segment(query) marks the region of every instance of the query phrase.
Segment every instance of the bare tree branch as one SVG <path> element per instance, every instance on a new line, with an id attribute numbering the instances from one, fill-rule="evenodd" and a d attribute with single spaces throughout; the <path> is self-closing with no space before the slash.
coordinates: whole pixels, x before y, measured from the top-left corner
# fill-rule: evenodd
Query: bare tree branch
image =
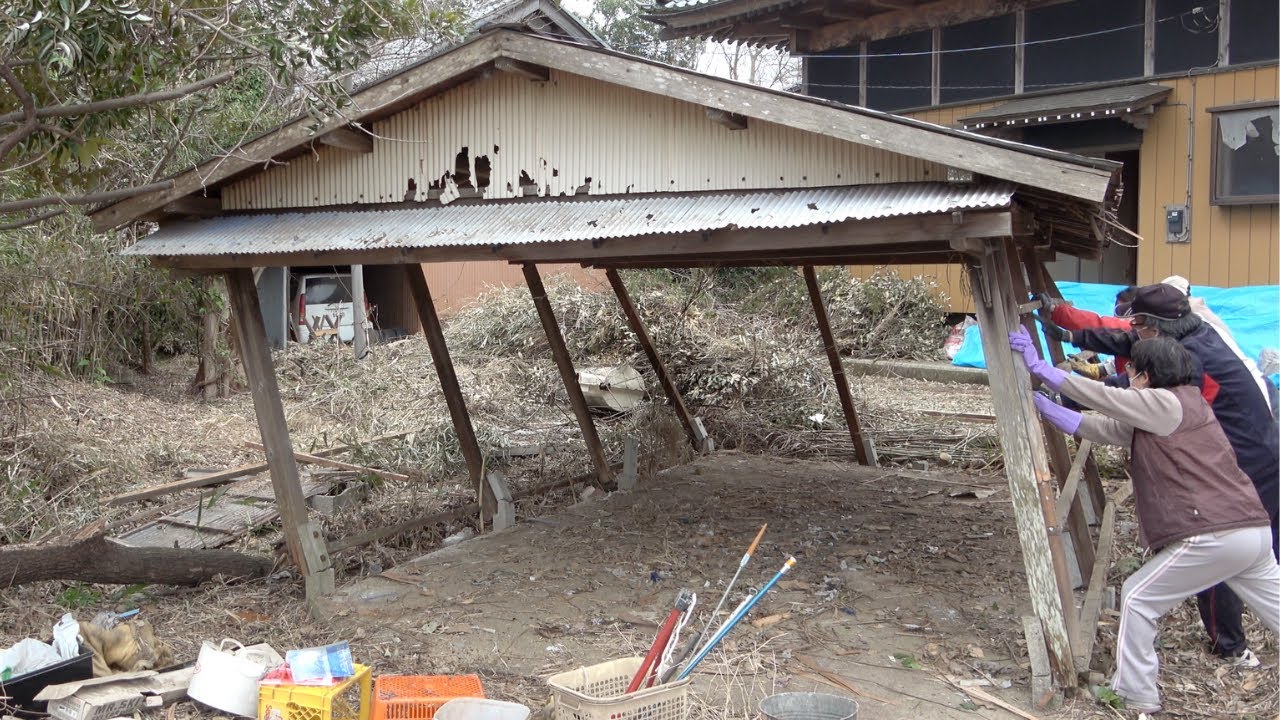
<path id="1" fill-rule="evenodd" d="M 33 97 L 17 77 L 8 63 L 0 64 L 0 76 L 9 86 L 22 105 L 22 110 L 9 114 L 15 116 L 13 121 L 22 120 L 22 125 L 9 133 L 0 143 L 0 160 L 4 159 L 11 150 L 36 131 L 38 126 L 37 111 Z"/>
<path id="2" fill-rule="evenodd" d="M 8 223 L 0 224 L 0 232 L 8 231 L 18 229 L 39 223 L 54 217 L 60 216 L 66 213 L 66 209 L 58 209 Z"/>
<path id="3" fill-rule="evenodd" d="M 0 202 L 0 213 L 6 213 L 17 212 L 46 206 L 63 204 L 70 205 L 90 205 L 115 201 L 154 191 L 170 189 L 173 185 L 172 179 L 159 182 L 118 190 L 97 192 L 74 196 L 60 196 L 56 195 L 4 202 Z"/>
<path id="4" fill-rule="evenodd" d="M 136 107 L 178 99 L 226 82 L 233 78 L 235 71 L 228 71 L 193 83 L 161 91 L 137 94 L 79 104 L 49 106 L 35 109 L 35 118 L 42 119 L 57 117 L 69 117 Z M 0 116 L 0 124 L 10 124 L 23 120 L 25 110 L 7 113 Z"/>

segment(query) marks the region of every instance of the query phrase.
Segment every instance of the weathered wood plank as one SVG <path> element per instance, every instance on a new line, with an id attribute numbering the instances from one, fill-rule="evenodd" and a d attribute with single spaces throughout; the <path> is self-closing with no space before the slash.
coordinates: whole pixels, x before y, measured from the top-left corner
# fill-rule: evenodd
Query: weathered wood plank
<path id="1" fill-rule="evenodd" d="M 430 350 L 432 359 L 468 469 L 471 486 L 476 490 L 481 509 L 482 522 L 493 517 L 499 505 L 492 489 L 484 478 L 484 460 L 451 359 L 436 308 L 430 292 L 425 273 L 421 265 L 413 264 L 406 267 L 406 274 Z"/>
<path id="2" fill-rule="evenodd" d="M 1007 14 L 1026 7 L 1050 4 L 1056 0 L 942 0 L 930 3 L 913 5 L 893 12 L 877 14 L 867 18 L 831 24 L 810 33 L 807 44 L 792 50 L 798 53 L 815 53 L 848 46 L 861 41 L 870 41 L 903 35 L 936 27 L 946 27 L 971 21 Z"/>
<path id="3" fill-rule="evenodd" d="M 1060 534 L 1050 534 L 1046 519 L 1044 496 L 1053 492 L 1043 438 L 1030 405 L 1030 378 L 1025 369 L 1016 365 L 1006 337 L 1013 323 L 1012 295 L 1004 278 L 1008 266 L 997 243 L 981 259 L 978 265 L 969 267 L 972 290 L 991 382 L 992 396 L 1033 610 L 1044 628 L 1055 672 L 1055 681 L 1064 686 L 1075 683 L 1070 627 L 1075 625 L 1076 615 L 1071 595 Z"/>
<path id="4" fill-rule="evenodd" d="M 579 384 L 573 365 L 537 267 L 532 263 L 525 263 L 522 269 L 560 375 L 593 463 L 598 483 L 602 486 L 612 481 L 612 474 L 592 418 Z"/>
<path id="5" fill-rule="evenodd" d="M 230 270 L 226 276 L 242 362 L 249 385 L 277 504 L 289 553 L 307 581 L 308 599 L 331 592 L 334 580 L 328 554 L 324 547 L 319 527 L 310 521 L 269 350 L 256 287 L 251 269 Z"/>
<path id="6" fill-rule="evenodd" d="M 686 434 L 695 450 L 700 450 L 700 443 L 693 423 L 693 419 L 674 380 L 671 376 L 657 351 L 652 339 L 618 271 L 611 268 L 606 271 L 606 276 L 618 300 L 631 329 L 645 353 L 670 405 L 685 429 Z"/>
<path id="7" fill-rule="evenodd" d="M 389 480 L 406 481 L 410 478 L 407 475 L 370 467 L 352 464 L 294 450 L 293 456 L 297 462 L 318 465 L 331 468 L 356 472 L 363 474 L 377 475 Z M 256 449 L 263 450 L 267 449 L 264 444 L 248 441 L 244 445 Z"/>
<path id="8" fill-rule="evenodd" d="M 1062 526 L 1067 522 L 1067 515 L 1073 508 L 1086 462 L 1092 450 L 1092 441 L 1085 439 L 1081 443 L 1077 451 L 1058 498 L 1058 514 L 1057 525 Z"/>
<path id="9" fill-rule="evenodd" d="M 830 326 L 829 318 L 816 273 L 813 266 L 807 265 L 803 267 L 803 275 L 814 312 L 820 335 L 833 375 L 833 379 L 858 463 L 865 466 L 873 464 L 868 450 L 867 439 L 863 435 L 836 342 Z"/>
<path id="10" fill-rule="evenodd" d="M 1101 611 L 1102 599 L 1106 583 L 1112 550 L 1114 544 L 1116 501 L 1107 503 L 1103 510 L 1095 563 L 1091 572 L 1088 587 L 1080 613 L 1077 633 L 1073 647 L 1076 653 L 1074 660 L 1076 668 L 1081 672 L 1087 672 L 1091 665 L 1093 649 L 1097 633 L 1097 622 Z"/>

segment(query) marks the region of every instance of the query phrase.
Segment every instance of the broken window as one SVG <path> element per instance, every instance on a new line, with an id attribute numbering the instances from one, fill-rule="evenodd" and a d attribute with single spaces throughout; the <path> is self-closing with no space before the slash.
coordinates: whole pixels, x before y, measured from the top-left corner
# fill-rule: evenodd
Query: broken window
<path id="1" fill-rule="evenodd" d="M 1211 160 L 1213 183 L 1210 203 L 1217 205 L 1276 203 L 1280 196 L 1280 108 L 1273 103 L 1268 105 L 1213 109 L 1213 149 Z"/>

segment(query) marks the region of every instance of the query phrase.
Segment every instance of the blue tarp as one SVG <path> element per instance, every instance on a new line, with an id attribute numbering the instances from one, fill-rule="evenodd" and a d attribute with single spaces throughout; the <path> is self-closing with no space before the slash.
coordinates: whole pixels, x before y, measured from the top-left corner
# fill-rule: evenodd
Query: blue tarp
<path id="1" fill-rule="evenodd" d="M 1208 307 L 1224 321 L 1244 353 L 1257 361 L 1263 349 L 1280 349 L 1280 286 L 1271 285 L 1233 288 L 1221 288 L 1192 286 L 1192 294 L 1203 299 Z M 1059 281 L 1058 286 L 1063 296 L 1077 307 L 1105 315 L 1113 314 L 1115 296 L 1124 286 Z M 952 363 L 958 366 L 986 368 L 978 326 L 967 327 L 963 344 Z"/>

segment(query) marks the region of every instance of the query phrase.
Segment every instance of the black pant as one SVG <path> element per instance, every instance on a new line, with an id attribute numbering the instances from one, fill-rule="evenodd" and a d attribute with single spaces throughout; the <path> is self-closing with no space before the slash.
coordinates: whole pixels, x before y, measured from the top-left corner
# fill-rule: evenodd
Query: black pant
<path id="1" fill-rule="evenodd" d="M 1247 646 L 1242 620 L 1243 602 L 1225 583 L 1221 583 L 1197 594 L 1197 605 L 1202 622 L 1211 640 L 1213 653 L 1222 657 L 1236 657 L 1243 653 Z M 1273 552 L 1280 560 L 1280 553 L 1277 552 L 1280 538 L 1277 525 L 1277 511 L 1273 500 L 1267 509 L 1271 517 L 1271 527 L 1273 542 Z"/>

